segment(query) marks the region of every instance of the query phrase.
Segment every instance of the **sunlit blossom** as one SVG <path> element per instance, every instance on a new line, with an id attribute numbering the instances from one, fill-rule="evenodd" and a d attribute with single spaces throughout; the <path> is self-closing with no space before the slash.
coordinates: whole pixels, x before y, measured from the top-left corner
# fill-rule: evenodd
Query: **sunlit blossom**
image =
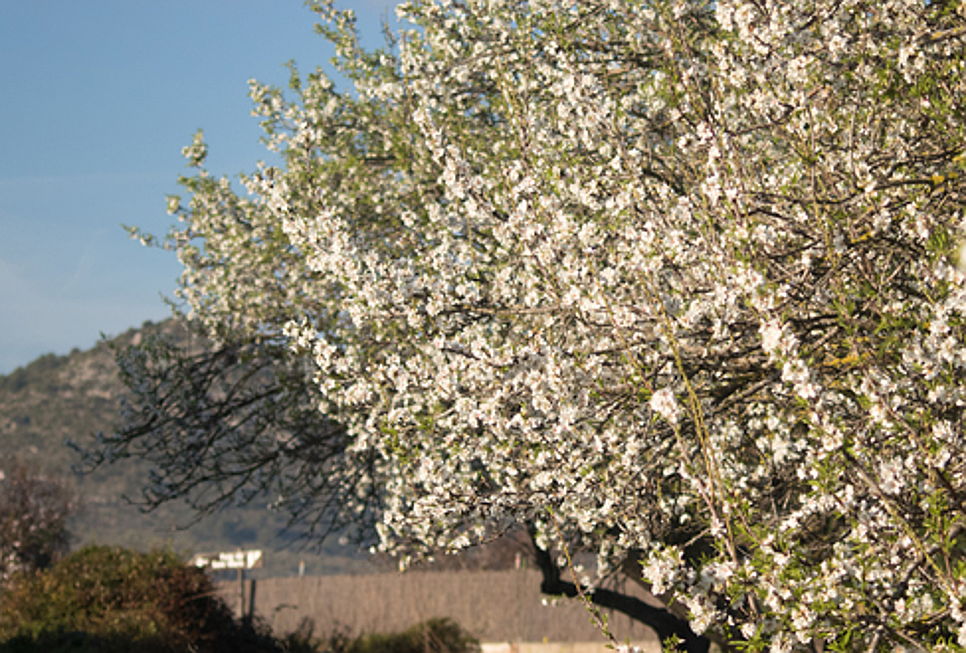
<path id="1" fill-rule="evenodd" d="M 955 159 L 963 153 L 964 32 L 946 3 L 722 0 L 714 3 L 491 2 L 412 1 L 398 10 L 418 26 L 377 56 L 365 56 L 348 17 L 322 2 L 317 9 L 355 90 L 342 93 L 320 72 L 306 77 L 291 95 L 253 83 L 251 99 L 285 165 L 261 168 L 245 180 L 246 196 L 202 170 L 187 182 L 191 200 L 168 204 L 185 221 L 168 238 L 184 266 L 179 296 L 208 334 L 274 341 L 293 352 L 352 442 L 347 473 L 371 478 L 385 496 L 377 527 L 381 550 L 408 556 L 470 546 L 522 523 L 535 525 L 538 546 L 597 551 L 604 571 L 640 555 L 643 577 L 657 595 L 677 597 L 696 631 L 762 639 L 767 650 L 810 650 L 818 642 L 858 648 L 905 645 L 904 635 L 941 627 L 963 639 L 962 573 L 951 552 L 966 475 L 962 453 L 966 399 L 966 246 L 961 244 L 963 180 Z M 201 167 L 207 147 L 199 134 L 183 153 Z M 860 605 L 865 624 L 889 623 L 889 632 L 852 628 Z"/>

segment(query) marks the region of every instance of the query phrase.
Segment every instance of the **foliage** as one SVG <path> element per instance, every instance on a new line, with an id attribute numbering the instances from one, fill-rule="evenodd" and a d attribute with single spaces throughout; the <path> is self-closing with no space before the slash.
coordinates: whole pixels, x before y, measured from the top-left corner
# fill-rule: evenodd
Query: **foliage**
<path id="1" fill-rule="evenodd" d="M 46 568 L 66 552 L 69 544 L 68 520 L 74 511 L 74 501 L 71 493 L 61 481 L 40 476 L 34 469 L 14 458 L 11 463 L 0 469 L 0 585 L 4 584 L 14 573 Z"/>
<path id="2" fill-rule="evenodd" d="M 416 625 L 400 633 L 364 635 L 354 640 L 345 648 L 344 653 L 479 653 L 480 649 L 479 642 L 452 620 L 444 618 L 436 618 Z"/>
<path id="3" fill-rule="evenodd" d="M 0 378 L 0 391 L 8 391 L 13 392 L 21 390 L 31 384 L 40 385 L 46 391 L 55 391 L 58 387 L 53 374 L 62 368 L 65 358 L 49 353 L 39 357 L 26 366 L 17 368 L 11 373 Z"/>
<path id="4" fill-rule="evenodd" d="M 252 96 L 269 144 L 285 161 L 243 177 L 244 196 L 203 168 L 207 147 L 200 133 L 184 153 L 199 172 L 183 180 L 191 201 L 169 201 L 180 222 L 165 242 L 185 264 L 179 294 L 202 331 L 219 342 L 274 359 L 337 428 L 342 449 L 322 467 L 363 487 L 361 511 L 378 506 L 380 548 L 405 556 L 460 549 L 529 523 L 542 550 L 596 550 L 599 574 L 629 569 L 685 614 L 693 629 L 753 650 L 787 651 L 823 642 L 830 648 L 966 645 L 966 460 L 963 437 L 966 354 L 966 277 L 957 256 L 964 229 L 966 6 L 960 0 L 646 1 L 411 0 L 398 8 L 415 26 L 382 52 L 360 48 L 350 13 L 315 4 L 353 92 L 339 92 L 321 71 L 291 78 L 292 95 L 253 82 Z M 170 498 L 198 491 L 183 473 L 197 458 L 165 429 L 126 429 L 102 444 L 107 456 L 168 448 L 159 484 Z M 263 457 L 302 469 L 301 433 L 263 429 L 249 442 L 253 466 Z M 233 433 L 192 432 L 208 458 L 239 462 Z M 294 485 L 280 503 L 328 505 L 312 485 Z M 595 577 L 567 587 L 596 601 Z M 120 360 L 138 377 L 138 353 Z"/>
<path id="5" fill-rule="evenodd" d="M 64 650 L 172 652 L 177 651 L 278 651 L 278 645 L 268 634 L 255 627 L 235 623 L 229 608 L 215 594 L 211 581 L 202 570 L 186 565 L 170 552 L 140 553 L 125 549 L 108 547 L 87 547 L 72 554 L 44 572 L 18 575 L 0 598 L 0 649 L 14 651 Z"/>
<path id="6" fill-rule="evenodd" d="M 323 653 L 480 653 L 480 645 L 477 639 L 450 618 L 434 618 L 417 624 L 402 632 L 376 633 L 353 636 L 350 630 L 338 626 L 322 638 L 314 637 L 314 623 L 309 619 L 304 619 L 296 630 L 282 638 L 283 649 L 288 652 Z"/>

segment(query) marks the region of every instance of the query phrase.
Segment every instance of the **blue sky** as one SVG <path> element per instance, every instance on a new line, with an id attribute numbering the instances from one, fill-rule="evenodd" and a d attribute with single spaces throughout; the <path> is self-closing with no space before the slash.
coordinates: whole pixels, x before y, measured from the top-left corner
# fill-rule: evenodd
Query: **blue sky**
<path id="1" fill-rule="evenodd" d="M 248 78 L 284 86 L 288 74 L 283 64 L 293 58 L 304 72 L 326 63 L 333 53 L 313 30 L 314 14 L 296 0 L 0 0 L 0 144 L 0 375 L 47 352 L 61 353 L 95 344 L 101 332 L 111 335 L 169 314 L 160 296 L 172 294 L 179 268 L 172 254 L 145 248 L 129 238 L 120 224 L 136 225 L 151 233 L 164 234 L 172 219 L 165 212 L 165 195 L 179 192 L 175 179 L 186 170 L 180 150 L 203 127 L 209 147 L 208 167 L 213 173 L 231 175 L 253 169 L 255 161 L 266 158 L 247 96 Z M 380 25 L 393 17 L 394 0 L 337 0 L 337 6 L 355 9 L 364 41 L 372 47 L 381 44 Z"/>

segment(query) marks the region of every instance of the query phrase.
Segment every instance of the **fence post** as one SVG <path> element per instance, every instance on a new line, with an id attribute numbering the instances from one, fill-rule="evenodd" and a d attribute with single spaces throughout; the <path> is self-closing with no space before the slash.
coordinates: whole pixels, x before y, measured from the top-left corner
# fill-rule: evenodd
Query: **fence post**
<path id="1" fill-rule="evenodd" d="M 243 625 L 246 623 L 245 598 L 244 573 L 244 569 L 240 567 L 237 571 L 237 574 L 239 586 L 239 617 Z"/>
<path id="2" fill-rule="evenodd" d="M 255 611 L 257 580 L 253 577 L 249 582 L 249 596 L 248 615 L 247 617 L 249 625 L 253 622 Z"/>

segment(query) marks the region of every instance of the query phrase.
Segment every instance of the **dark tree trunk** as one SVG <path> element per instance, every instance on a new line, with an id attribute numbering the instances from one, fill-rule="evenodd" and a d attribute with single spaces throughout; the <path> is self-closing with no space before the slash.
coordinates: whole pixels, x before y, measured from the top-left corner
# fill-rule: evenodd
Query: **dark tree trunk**
<path id="1" fill-rule="evenodd" d="M 682 641 L 678 648 L 689 653 L 708 653 L 710 640 L 693 632 L 688 623 L 665 609 L 652 606 L 633 596 L 602 588 L 597 588 L 592 591 L 583 592 L 592 603 L 600 607 L 617 611 L 653 629 L 663 643 L 675 635 Z M 541 591 L 546 594 L 573 598 L 579 596 L 578 587 L 574 582 L 561 580 L 559 568 L 548 551 L 541 550 L 534 541 L 534 551 L 536 563 L 542 574 Z"/>

